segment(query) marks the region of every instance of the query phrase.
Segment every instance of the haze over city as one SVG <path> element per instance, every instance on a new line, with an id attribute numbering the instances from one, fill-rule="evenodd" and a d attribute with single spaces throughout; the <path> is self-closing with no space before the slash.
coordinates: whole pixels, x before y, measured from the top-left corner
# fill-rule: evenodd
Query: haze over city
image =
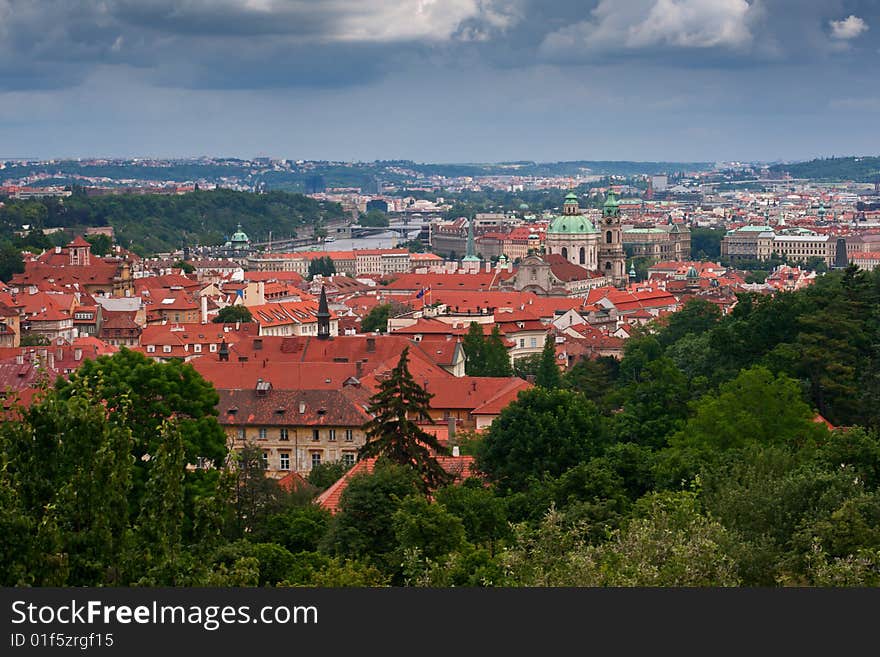
<path id="1" fill-rule="evenodd" d="M 425 162 L 484 162 L 525 159 L 544 161 L 583 159 L 718 161 L 725 160 L 771 161 L 877 153 L 880 137 L 873 128 L 880 103 L 875 81 L 880 48 L 880 6 L 872 1 L 700 0 L 602 0 L 591 2 L 511 0 L 285 2 L 281 0 L 85 0 L 76 3 L 0 0 L 0 158 L 255 156 L 348 160 L 407 158 Z"/>

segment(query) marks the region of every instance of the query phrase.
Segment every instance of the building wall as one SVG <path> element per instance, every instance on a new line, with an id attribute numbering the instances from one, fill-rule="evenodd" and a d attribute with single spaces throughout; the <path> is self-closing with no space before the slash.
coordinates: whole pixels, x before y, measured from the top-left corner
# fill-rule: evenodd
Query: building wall
<path id="1" fill-rule="evenodd" d="M 293 470 L 305 476 L 311 471 L 313 464 L 312 454 L 319 455 L 321 464 L 344 459 L 347 454 L 356 461 L 358 448 L 365 444 L 366 436 L 360 427 L 324 426 L 293 426 L 271 425 L 260 426 L 252 425 L 238 426 L 226 424 L 225 428 L 230 449 L 240 450 L 249 442 L 263 450 L 267 457 L 267 475 L 279 478 Z M 282 469 L 282 457 L 285 453 L 288 457 L 288 469 Z M 282 439 L 281 430 L 287 428 L 287 439 Z M 313 430 L 318 430 L 318 440 L 314 440 Z M 346 430 L 351 431 L 351 440 L 346 439 Z M 331 433 L 335 431 L 335 439 Z"/>

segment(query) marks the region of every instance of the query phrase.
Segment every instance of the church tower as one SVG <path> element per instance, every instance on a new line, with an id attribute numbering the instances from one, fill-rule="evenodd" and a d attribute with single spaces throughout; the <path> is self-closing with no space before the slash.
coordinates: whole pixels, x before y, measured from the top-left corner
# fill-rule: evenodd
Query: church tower
<path id="1" fill-rule="evenodd" d="M 319 305 L 317 315 L 317 339 L 322 340 L 326 340 L 330 338 L 330 323 L 331 315 L 329 311 L 328 303 L 326 295 L 325 287 L 322 285 L 319 301 Z"/>
<path id="2" fill-rule="evenodd" d="M 621 215 L 619 206 L 616 196 L 610 188 L 603 209 L 601 227 L 601 236 L 598 255 L 600 270 L 616 287 L 623 287 L 629 282 L 625 267 L 626 257 L 623 247 L 622 240 Z"/>
<path id="3" fill-rule="evenodd" d="M 74 266 L 90 266 L 90 251 L 91 245 L 81 236 L 77 236 L 73 241 L 68 244 L 69 265 Z"/>

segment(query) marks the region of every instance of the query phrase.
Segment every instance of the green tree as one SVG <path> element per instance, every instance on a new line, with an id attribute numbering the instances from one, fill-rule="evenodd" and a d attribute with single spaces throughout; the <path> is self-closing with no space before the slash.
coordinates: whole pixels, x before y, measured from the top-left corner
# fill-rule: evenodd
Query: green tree
<path id="1" fill-rule="evenodd" d="M 150 458 L 148 475 L 140 511 L 134 527 L 135 540 L 137 544 L 137 569 L 147 572 L 147 580 L 154 584 L 175 585 L 179 571 L 183 548 L 185 455 L 181 434 L 172 420 L 166 420 L 161 426 L 159 444 L 155 454 Z"/>
<path id="2" fill-rule="evenodd" d="M 233 305 L 224 307 L 218 312 L 217 316 L 213 318 L 212 322 L 217 323 L 233 323 L 240 322 L 244 323 L 253 322 L 253 318 L 249 309 L 243 305 Z"/>
<path id="3" fill-rule="evenodd" d="M 607 410 L 606 399 L 608 394 L 612 391 L 618 375 L 619 361 L 611 357 L 600 357 L 596 359 L 580 358 L 563 376 L 563 384 L 566 388 L 579 392 L 602 408 Z"/>
<path id="4" fill-rule="evenodd" d="M 187 275 L 195 272 L 196 270 L 195 266 L 188 262 L 183 260 L 180 260 L 174 263 L 174 267 L 181 269 L 183 273 Z"/>
<path id="5" fill-rule="evenodd" d="M 245 535 L 253 532 L 263 525 L 268 517 L 278 512 L 282 505 L 283 493 L 276 480 L 266 476 L 266 463 L 263 457 L 263 450 L 253 443 L 248 443 L 232 455 L 235 479 L 232 500 L 238 536 Z"/>
<path id="6" fill-rule="evenodd" d="M 512 365 L 513 375 L 521 378 L 526 379 L 530 376 L 536 376 L 540 366 L 541 360 L 541 354 L 531 354 L 529 355 L 515 359 Z"/>
<path id="7" fill-rule="evenodd" d="M 219 396 L 212 386 L 188 364 L 175 360 L 160 364 L 137 352 L 123 348 L 115 354 L 85 361 L 66 381 L 59 378 L 55 384 L 60 398 L 66 399 L 75 394 L 83 395 L 106 408 L 110 423 L 130 430 L 133 439 L 132 452 L 135 458 L 130 504 L 130 513 L 137 514 L 147 481 L 149 459 L 157 454 L 161 438 L 158 429 L 167 418 L 174 418 L 183 440 L 187 466 L 186 483 L 187 533 L 192 529 L 199 500 L 206 501 L 215 495 L 219 469 L 223 467 L 226 454 L 226 435 L 216 418 Z"/>
<path id="8" fill-rule="evenodd" d="M 314 258 L 309 262 L 308 275 L 308 279 L 311 280 L 317 275 L 321 275 L 326 277 L 331 276 L 337 273 L 334 261 L 328 256 L 324 256 L 326 257 Z"/>
<path id="9" fill-rule="evenodd" d="M 483 356 L 485 364 L 485 368 L 481 376 L 496 377 L 510 377 L 513 373 L 508 350 L 503 341 L 503 337 L 497 324 L 493 328 L 492 332 L 485 341 Z"/>
<path id="10" fill-rule="evenodd" d="M 0 244 L 0 281 L 9 282 L 15 274 L 24 272 L 24 264 L 21 251 L 8 241 L 2 241 Z"/>
<path id="11" fill-rule="evenodd" d="M 112 241 L 108 235 L 101 233 L 93 235 L 89 235 L 84 239 L 91 244 L 90 250 L 91 254 L 101 257 L 110 253 L 112 246 Z"/>
<path id="12" fill-rule="evenodd" d="M 363 319 L 361 324 L 361 328 L 364 333 L 375 332 L 379 332 L 384 333 L 387 329 L 387 324 L 391 309 L 391 304 L 379 304 L 371 309 Z"/>
<path id="13" fill-rule="evenodd" d="M 430 422 L 430 400 L 432 395 L 416 383 L 408 368 L 408 346 L 402 352 L 398 363 L 387 378 L 379 384 L 379 389 L 371 398 L 367 410 L 373 417 L 363 426 L 366 436 L 366 442 L 360 449 L 360 458 L 385 457 L 395 463 L 412 467 L 418 473 L 424 491 L 435 489 L 448 481 L 450 476 L 437 461 L 434 454 L 445 454 L 446 450 L 435 436 L 426 432 L 419 426 L 418 422 Z"/>
<path id="14" fill-rule="evenodd" d="M 465 539 L 465 530 L 461 519 L 447 511 L 442 504 L 430 502 L 420 495 L 415 495 L 403 499 L 391 519 L 398 548 L 403 553 L 408 550 L 418 550 L 421 556 L 431 559 L 436 559 L 461 547 Z"/>
<path id="15" fill-rule="evenodd" d="M 389 224 L 388 215 L 380 210 L 374 209 L 360 216 L 358 221 L 359 225 L 366 227 L 387 227 Z"/>
<path id="16" fill-rule="evenodd" d="M 546 335 L 540 358 L 540 363 L 536 377 L 535 384 L 540 387 L 548 389 L 555 389 L 561 387 L 562 383 L 562 375 L 558 366 L 556 357 L 555 342 L 551 335 Z"/>
<path id="17" fill-rule="evenodd" d="M 523 491 L 529 486 L 530 478 L 540 478 L 546 475 L 557 477 L 573 466 L 600 454 L 606 443 L 606 434 L 602 420 L 595 405 L 577 393 L 561 389 L 551 390 L 535 388 L 520 392 L 518 399 L 507 406 L 492 424 L 483 441 L 478 446 L 477 462 L 480 470 L 486 473 L 504 489 Z"/>
<path id="18" fill-rule="evenodd" d="M 465 355 L 465 372 L 467 376 L 482 376 L 486 369 L 486 343 L 483 331 L 482 325 L 476 322 L 471 322 L 469 326 L 468 331 L 462 343 L 462 347 Z"/>
<path id="19" fill-rule="evenodd" d="M 636 515 L 624 528 L 615 530 L 604 543 L 593 545 L 586 540 L 584 526 L 567 526 L 558 512 L 551 510 L 537 530 L 519 525 L 515 543 L 502 557 L 509 585 L 530 586 L 735 586 L 739 584 L 735 560 L 731 554 L 734 540 L 722 525 L 702 514 L 695 494 L 686 492 L 650 496 L 639 502 Z"/>
<path id="20" fill-rule="evenodd" d="M 308 483 L 320 490 L 324 490 L 336 482 L 349 470 L 351 466 L 340 460 L 335 461 L 328 461 L 312 467 L 307 476 Z"/>
<path id="21" fill-rule="evenodd" d="M 478 545 L 487 545 L 493 552 L 496 542 L 505 538 L 509 533 L 506 505 L 503 499 L 499 497 L 478 478 L 469 478 L 460 484 L 446 486 L 438 490 L 435 497 L 438 503 L 442 504 L 449 512 L 461 519 L 467 540 Z"/>
<path id="22" fill-rule="evenodd" d="M 339 511 L 335 517 L 322 545 L 324 550 L 351 557 L 368 557 L 382 566 L 384 570 L 397 571 L 396 560 L 391 555 L 397 545 L 394 529 L 390 521 L 403 499 L 419 491 L 420 483 L 417 475 L 412 468 L 395 464 L 384 459 L 378 459 L 371 474 L 361 473 L 351 477 L 340 499 Z"/>
<path id="23" fill-rule="evenodd" d="M 660 333 L 658 339 L 663 346 L 667 346 L 688 335 L 704 333 L 714 327 L 721 318 L 721 313 L 716 304 L 701 298 L 694 298 L 687 301 L 680 310 L 670 316 L 666 325 Z"/>

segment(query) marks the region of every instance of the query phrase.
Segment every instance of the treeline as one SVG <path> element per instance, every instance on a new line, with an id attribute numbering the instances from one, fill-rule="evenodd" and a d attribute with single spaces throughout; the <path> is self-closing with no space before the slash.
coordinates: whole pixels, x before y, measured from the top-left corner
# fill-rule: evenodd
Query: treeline
<path id="1" fill-rule="evenodd" d="M 176 195 L 112 195 L 89 197 L 80 191 L 67 198 L 48 198 L 36 200 L 6 200 L 0 210 L 0 226 L 7 231 L 20 230 L 23 224 L 39 228 L 62 227 L 73 233 L 82 232 L 86 227 L 110 225 L 115 229 L 117 243 L 142 254 L 166 252 L 188 245 L 217 245 L 227 241 L 240 222 L 252 241 L 266 241 L 270 229 L 274 237 L 295 236 L 300 227 L 343 218 L 340 204 L 321 202 L 302 195 L 276 191 L 260 194 L 221 189 Z"/>
<path id="2" fill-rule="evenodd" d="M 262 476 L 260 451 L 244 450 L 233 468 L 226 468 L 221 432 L 211 411 L 217 396 L 188 365 L 152 363 L 128 351 L 87 364 L 15 421 L 0 425 L 0 566 L 3 584 L 150 584 L 509 586 L 679 586 L 880 585 L 880 274 L 849 269 L 821 276 L 811 288 L 769 297 L 745 295 L 725 318 L 713 304 L 696 299 L 652 330 L 628 340 L 623 359 L 584 360 L 562 376 L 549 370 L 551 347 L 532 364 L 538 386 L 520 394 L 482 437 L 461 432 L 455 438 L 464 454 L 473 454 L 480 476 L 425 492 L 425 470 L 380 459 L 372 473 L 353 476 L 333 517 L 310 501 L 345 469 L 326 465 L 310 474 L 311 487 L 290 495 Z M 397 401 L 419 398 L 412 390 L 395 402 L 388 383 L 405 372 L 401 364 L 383 385 L 386 405 L 374 401 L 378 425 L 402 423 Z M 486 356 L 493 340 L 475 334 L 469 352 Z M 185 469 L 200 457 L 214 461 L 213 470 Z M 817 412 L 839 428 L 829 429 Z"/>
<path id="3" fill-rule="evenodd" d="M 880 178 L 880 156 L 863 156 L 859 157 L 840 157 L 822 158 L 800 163 L 772 165 L 770 171 L 776 173 L 788 172 L 793 178 L 804 178 L 816 180 L 872 182 Z"/>

